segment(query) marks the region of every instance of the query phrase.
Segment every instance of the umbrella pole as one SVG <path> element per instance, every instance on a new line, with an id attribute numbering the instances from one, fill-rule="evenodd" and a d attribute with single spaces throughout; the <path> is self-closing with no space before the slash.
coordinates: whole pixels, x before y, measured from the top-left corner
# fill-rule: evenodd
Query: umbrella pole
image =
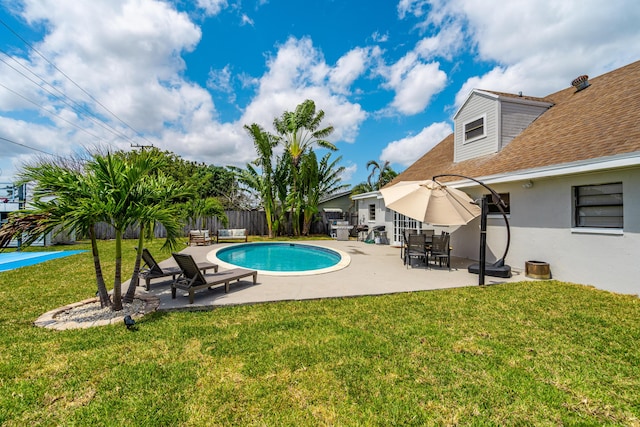
<path id="1" fill-rule="evenodd" d="M 485 196 L 481 198 L 481 220 L 480 241 L 479 264 L 479 286 L 485 285 L 486 250 L 486 239 L 487 227 L 488 205 L 487 197 Z"/>
<path id="2" fill-rule="evenodd" d="M 456 177 L 469 180 L 475 182 L 489 191 L 493 201 L 504 218 L 507 234 L 507 244 L 503 256 L 490 267 L 490 275 L 496 275 L 499 277 L 511 277 L 511 267 L 504 264 L 510 245 L 510 225 L 503 207 L 506 206 L 498 193 L 482 182 L 474 178 L 458 174 L 443 174 L 434 176 L 432 180 L 440 185 L 436 178 L 445 177 Z M 479 285 L 484 285 L 484 277 L 486 274 L 486 233 L 488 210 L 488 196 L 484 196 L 481 201 L 481 236 L 480 261 L 478 266 L 479 278 Z M 496 274 L 496 270 L 500 270 L 500 275 Z M 471 272 L 471 265 L 468 270 Z"/>

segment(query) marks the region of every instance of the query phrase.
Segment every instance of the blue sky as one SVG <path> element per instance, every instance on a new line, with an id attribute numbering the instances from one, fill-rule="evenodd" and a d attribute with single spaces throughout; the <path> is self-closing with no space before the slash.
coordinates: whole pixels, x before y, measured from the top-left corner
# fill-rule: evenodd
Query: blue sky
<path id="1" fill-rule="evenodd" d="M 269 131 L 274 117 L 310 98 L 326 113 L 325 124 L 336 128 L 330 139 L 338 146 L 347 183 L 356 184 L 367 179 L 366 162 L 388 160 L 396 171 L 402 171 L 452 131 L 452 117 L 471 89 L 478 88 L 543 96 L 569 86 L 572 79 L 584 73 L 593 77 L 640 59 L 640 8 L 635 0 L 590 1 L 524 0 L 401 0 L 265 1 L 202 0 L 194 1 L 112 0 L 75 1 L 71 0 L 0 1 L 0 181 L 10 181 L 21 165 L 44 153 L 64 156 L 98 144 L 116 149 L 151 144 L 189 159 L 210 164 L 242 166 L 255 158 L 254 148 L 242 125 L 257 123 Z"/>

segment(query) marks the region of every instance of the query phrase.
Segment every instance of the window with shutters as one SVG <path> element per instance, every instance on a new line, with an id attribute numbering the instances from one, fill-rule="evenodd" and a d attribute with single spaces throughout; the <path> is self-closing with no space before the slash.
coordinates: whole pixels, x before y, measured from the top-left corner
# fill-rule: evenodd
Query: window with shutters
<path id="1" fill-rule="evenodd" d="M 622 182 L 605 184 L 580 186 L 574 187 L 574 227 L 579 228 L 600 228 L 623 229 L 623 199 Z"/>
<path id="2" fill-rule="evenodd" d="M 482 138 L 486 136 L 486 115 L 484 115 L 464 123 L 464 141 L 465 143 L 473 141 Z"/>

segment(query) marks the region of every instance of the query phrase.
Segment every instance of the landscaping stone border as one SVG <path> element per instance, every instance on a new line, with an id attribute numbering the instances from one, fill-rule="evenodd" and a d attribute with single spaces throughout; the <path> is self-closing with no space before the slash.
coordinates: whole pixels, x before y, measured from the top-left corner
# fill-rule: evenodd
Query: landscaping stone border
<path id="1" fill-rule="evenodd" d="M 123 323 L 123 320 L 126 315 L 90 322 L 79 322 L 71 320 L 61 320 L 55 318 L 58 314 L 83 305 L 97 302 L 98 298 L 95 297 L 54 309 L 41 315 L 34 323 L 35 326 L 49 329 L 62 330 L 88 328 L 98 326 L 102 326 L 110 324 Z M 150 295 L 136 294 L 135 298 L 145 302 L 143 310 L 130 315 L 134 319 L 138 319 L 149 313 L 156 311 L 160 305 L 160 301 L 157 297 Z"/>

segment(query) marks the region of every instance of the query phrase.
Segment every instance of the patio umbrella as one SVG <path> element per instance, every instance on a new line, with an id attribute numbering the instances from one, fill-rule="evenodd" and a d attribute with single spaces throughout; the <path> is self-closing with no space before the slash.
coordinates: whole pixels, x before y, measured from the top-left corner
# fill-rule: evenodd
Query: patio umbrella
<path id="1" fill-rule="evenodd" d="M 430 180 L 420 181 L 402 181 L 392 186 L 380 190 L 384 199 L 386 207 L 416 220 L 436 225 L 464 225 L 481 214 L 481 209 L 466 193 Z"/>

